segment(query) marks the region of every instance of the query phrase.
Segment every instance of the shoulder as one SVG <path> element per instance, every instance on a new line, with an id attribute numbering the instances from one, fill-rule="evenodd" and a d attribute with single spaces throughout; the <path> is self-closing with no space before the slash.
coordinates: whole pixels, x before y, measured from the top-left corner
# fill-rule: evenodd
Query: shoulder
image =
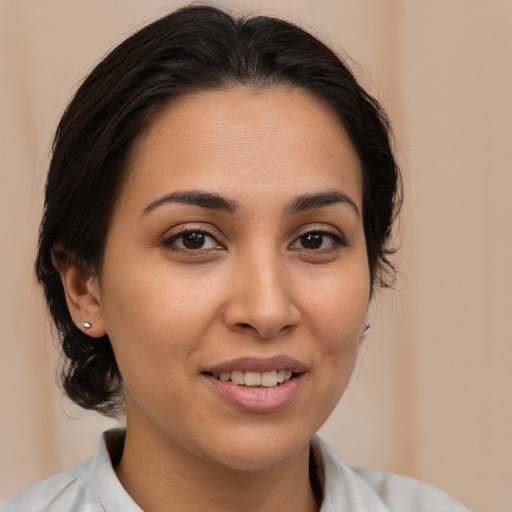
<path id="1" fill-rule="evenodd" d="M 90 512 L 98 510 L 99 500 L 95 493 L 90 480 L 91 461 L 85 461 L 70 469 L 33 485 L 16 493 L 0 506 L 0 512 L 62 512 L 66 510 L 72 510 L 76 512 Z"/>
<path id="2" fill-rule="evenodd" d="M 419 512 L 429 512 L 433 510 L 437 512 L 469 512 L 467 508 L 462 505 L 453 497 L 444 491 L 438 488 L 428 484 L 408 477 L 373 469 L 363 468 L 354 468 L 353 470 L 381 499 L 392 512 L 408 512 L 412 510 Z"/>
<path id="3" fill-rule="evenodd" d="M 125 430 L 121 429 L 114 429 L 104 433 L 100 440 L 97 451 L 93 459 L 81 463 L 71 469 L 29 487 L 15 494 L 0 507 L 0 512 L 103 512 L 109 511 L 136 512 L 143 512 L 126 492 L 117 478 L 113 465 L 119 458 L 124 445 Z"/>
<path id="4" fill-rule="evenodd" d="M 408 512 L 412 510 L 419 512 L 468 512 L 470 511 L 447 493 L 431 485 L 403 476 L 393 474 L 380 470 L 361 468 L 350 468 L 341 461 L 335 452 L 316 436 L 312 443 L 313 451 L 324 493 L 324 502 L 320 512 L 329 512 L 346 508 L 358 512 Z"/>

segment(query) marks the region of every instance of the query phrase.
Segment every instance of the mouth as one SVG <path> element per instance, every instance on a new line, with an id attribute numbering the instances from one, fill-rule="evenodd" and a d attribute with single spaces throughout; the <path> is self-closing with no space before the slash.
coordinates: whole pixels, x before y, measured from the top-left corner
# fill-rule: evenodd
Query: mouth
<path id="1" fill-rule="evenodd" d="M 282 408 L 292 401 L 303 386 L 307 370 L 302 363 L 284 356 L 278 356 L 266 359 L 252 358 L 242 358 L 223 363 L 214 367 L 207 369 L 201 373 L 211 385 L 214 390 L 230 403 L 238 408 L 247 412 L 272 412 Z"/>
<path id="2" fill-rule="evenodd" d="M 278 369 L 264 372 L 235 370 L 230 372 L 225 372 L 213 373 L 205 372 L 204 374 L 224 382 L 231 382 L 239 386 L 246 387 L 257 387 L 270 388 L 281 385 L 298 375 L 291 370 L 287 369 Z"/>

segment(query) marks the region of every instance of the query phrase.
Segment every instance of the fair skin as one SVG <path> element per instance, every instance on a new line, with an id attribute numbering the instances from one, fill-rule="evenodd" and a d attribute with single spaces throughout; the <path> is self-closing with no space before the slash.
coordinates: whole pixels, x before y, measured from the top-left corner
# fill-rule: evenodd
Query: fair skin
<path id="1" fill-rule="evenodd" d="M 178 511 L 229 511 L 233 510 L 313 512 L 320 507 L 309 482 L 309 441 L 339 401 L 352 373 L 363 330 L 370 293 L 370 280 L 362 218 L 362 183 L 360 162 L 340 122 L 326 107 L 306 93 L 296 89 L 275 88 L 257 91 L 240 88 L 189 95 L 169 106 L 158 115 L 134 146 L 127 176 L 116 203 L 100 272 L 87 276 L 69 264 L 60 268 L 72 317 L 79 326 L 85 319 L 93 323 L 87 334 L 98 337 L 108 333 L 125 385 L 127 432 L 124 454 L 116 471 L 123 486 L 145 512 Z"/>

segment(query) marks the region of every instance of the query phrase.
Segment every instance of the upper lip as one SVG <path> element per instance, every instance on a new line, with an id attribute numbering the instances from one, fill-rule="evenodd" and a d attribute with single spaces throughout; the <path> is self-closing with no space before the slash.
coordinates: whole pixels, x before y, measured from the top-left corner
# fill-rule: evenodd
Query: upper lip
<path id="1" fill-rule="evenodd" d="M 278 355 L 269 358 L 247 357 L 238 358 L 220 363 L 211 367 L 205 368 L 202 373 L 206 373 L 217 374 L 225 372 L 241 371 L 262 372 L 260 373 L 276 370 L 290 370 L 296 373 L 302 373 L 308 371 L 303 363 L 295 359 L 282 355 Z"/>

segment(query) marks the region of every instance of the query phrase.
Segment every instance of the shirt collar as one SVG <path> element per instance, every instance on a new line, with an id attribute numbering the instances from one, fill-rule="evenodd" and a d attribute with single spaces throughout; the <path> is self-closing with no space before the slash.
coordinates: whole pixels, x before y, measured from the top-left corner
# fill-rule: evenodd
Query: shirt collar
<path id="1" fill-rule="evenodd" d="M 311 448 L 316 465 L 316 469 L 323 493 L 323 497 L 320 512 L 338 512 L 342 510 L 353 512 L 389 512 L 377 495 L 352 469 L 344 464 L 333 450 L 316 435 L 311 439 Z"/>
<path id="2" fill-rule="evenodd" d="M 93 461 L 92 469 L 92 479 L 104 508 L 105 512 L 143 512 L 143 510 L 136 504 L 123 487 L 118 479 L 112 464 L 111 454 L 122 452 L 122 448 L 124 444 L 125 433 L 125 429 L 114 429 L 108 431 L 103 434 Z"/>
<path id="3" fill-rule="evenodd" d="M 352 512 L 389 512 L 378 497 L 353 470 L 343 464 L 335 452 L 331 449 L 318 437 L 314 436 L 311 441 L 312 458 L 315 466 L 315 470 L 323 495 L 320 512 L 338 512 L 343 509 Z M 92 467 L 92 478 L 104 508 L 105 512 L 143 512 L 141 508 L 136 504 L 119 482 L 111 460 L 121 457 L 125 435 L 125 429 L 114 429 L 103 433 Z"/>

